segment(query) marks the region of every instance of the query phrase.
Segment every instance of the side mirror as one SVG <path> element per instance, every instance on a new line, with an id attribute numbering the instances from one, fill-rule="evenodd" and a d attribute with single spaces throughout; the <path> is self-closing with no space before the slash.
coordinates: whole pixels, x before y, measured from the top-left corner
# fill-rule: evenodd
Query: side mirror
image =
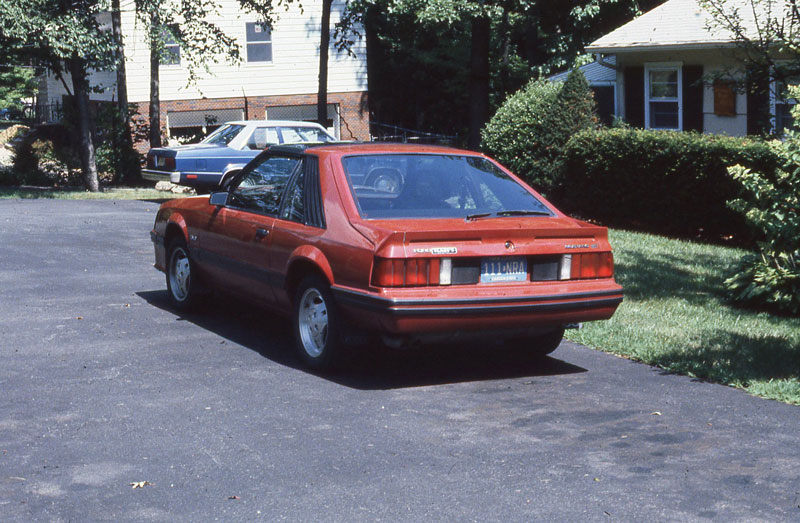
<path id="1" fill-rule="evenodd" d="M 229 197 L 229 192 L 215 192 L 210 195 L 209 200 L 209 204 L 219 207 L 227 205 Z"/>

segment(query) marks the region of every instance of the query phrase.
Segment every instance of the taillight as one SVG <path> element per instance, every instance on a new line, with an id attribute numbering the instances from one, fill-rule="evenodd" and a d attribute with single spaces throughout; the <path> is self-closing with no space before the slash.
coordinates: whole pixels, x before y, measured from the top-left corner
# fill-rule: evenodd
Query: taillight
<path id="1" fill-rule="evenodd" d="M 585 279 L 608 278 L 613 276 L 613 256 L 611 252 L 603 252 L 599 253 L 591 253 L 575 254 L 571 255 L 570 279 Z"/>
<path id="2" fill-rule="evenodd" d="M 376 258 L 373 268 L 372 279 L 372 285 L 380 287 L 423 286 L 430 285 L 439 285 L 440 265 L 440 259 L 434 258 L 390 259 Z"/>
<path id="3" fill-rule="evenodd" d="M 174 171 L 176 167 L 176 161 L 174 157 L 170 157 L 160 156 L 156 154 L 152 153 L 148 153 L 147 160 L 148 168 L 152 168 L 169 171 Z"/>

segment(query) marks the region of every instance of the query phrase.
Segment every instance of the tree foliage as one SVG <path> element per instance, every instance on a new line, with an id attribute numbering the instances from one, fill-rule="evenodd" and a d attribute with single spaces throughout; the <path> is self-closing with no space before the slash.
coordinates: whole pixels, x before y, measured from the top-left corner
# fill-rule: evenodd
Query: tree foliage
<path id="1" fill-rule="evenodd" d="M 71 93 L 74 98 L 78 120 L 77 124 L 81 165 L 85 183 L 88 190 L 96 191 L 99 187 L 88 105 L 89 87 L 86 73 L 90 69 L 100 70 L 114 66 L 115 46 L 112 34 L 101 26 L 99 14 L 107 7 L 105 3 L 95 0 L 4 0 L 0 5 L 0 47 L 19 64 L 35 62 L 45 66 L 64 81 L 64 71 L 69 72 L 72 83 Z"/>
<path id="2" fill-rule="evenodd" d="M 769 308 L 800 316 L 800 132 L 790 129 L 785 140 L 775 147 L 783 164 L 774 174 L 756 172 L 739 165 L 729 169 L 731 176 L 740 182 L 745 191 L 743 196 L 730 202 L 730 207 L 743 215 L 759 239 L 756 251 L 745 256 L 734 274 L 725 281 L 733 299 L 746 304 Z M 794 120 L 800 119 L 800 106 L 793 109 Z M 792 96 L 800 97 L 800 88 L 791 88 Z"/>
<path id="3" fill-rule="evenodd" d="M 495 114 L 483 131 L 483 148 L 501 162 L 541 191 L 548 193 L 558 188 L 561 181 L 563 151 L 571 136 L 582 130 L 593 127 L 597 121 L 594 111 L 594 102 L 586 77 L 577 69 L 570 74 L 565 82 L 550 82 L 542 79 L 532 80 L 525 88 L 510 96 Z"/>
<path id="4" fill-rule="evenodd" d="M 373 121 L 442 134 L 465 136 L 470 126 L 468 109 L 471 105 L 468 86 L 473 78 L 470 74 L 472 22 L 482 16 L 489 20 L 488 83 L 489 116 L 502 104 L 508 94 L 517 91 L 531 79 L 569 67 L 582 52 L 587 43 L 631 19 L 639 10 L 654 6 L 664 0 L 580 0 L 565 2 L 484 0 L 352 0 L 342 25 L 353 28 L 352 18 L 364 22 L 368 47 L 371 116 Z"/>
<path id="5" fill-rule="evenodd" d="M 20 100 L 33 96 L 36 92 L 37 82 L 36 83 L 35 71 L 33 67 L 8 66 L 0 66 L 0 108 L 12 107 L 20 110 Z"/>

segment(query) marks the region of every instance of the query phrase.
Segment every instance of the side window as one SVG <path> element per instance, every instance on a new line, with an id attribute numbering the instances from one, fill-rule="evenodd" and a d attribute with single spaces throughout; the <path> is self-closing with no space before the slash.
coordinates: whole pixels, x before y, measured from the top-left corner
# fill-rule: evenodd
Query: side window
<path id="1" fill-rule="evenodd" d="M 281 218 L 287 220 L 304 223 L 305 219 L 304 206 L 305 173 L 301 172 L 293 181 L 286 194 L 286 202 L 281 213 Z"/>
<path id="2" fill-rule="evenodd" d="M 243 175 L 238 184 L 231 192 L 232 198 L 232 206 L 260 213 L 273 215 L 277 214 L 280 207 L 281 197 L 291 175 L 301 162 L 300 158 L 281 156 L 266 156 Z"/>
<path id="3" fill-rule="evenodd" d="M 267 145 L 275 144 L 279 143 L 278 133 L 276 128 L 272 127 L 259 127 L 254 130 L 247 143 L 248 148 L 252 150 L 261 150 L 265 149 Z"/>

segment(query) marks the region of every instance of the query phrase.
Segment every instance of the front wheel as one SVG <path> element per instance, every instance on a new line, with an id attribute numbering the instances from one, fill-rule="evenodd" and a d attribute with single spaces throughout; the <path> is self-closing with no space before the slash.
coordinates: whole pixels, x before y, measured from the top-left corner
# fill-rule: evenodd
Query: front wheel
<path id="1" fill-rule="evenodd" d="M 193 264 L 185 241 L 182 237 L 178 237 L 169 242 L 167 253 L 167 263 L 166 281 L 169 299 L 172 305 L 177 309 L 184 311 L 188 310 L 194 306 L 197 300 L 197 290 L 198 286 Z"/>
<path id="2" fill-rule="evenodd" d="M 327 282 L 322 278 L 316 275 L 310 275 L 302 280 L 295 293 L 293 321 L 294 327 L 296 348 L 300 357 L 307 366 L 319 370 L 331 369 L 338 361 L 340 354 L 341 348 L 338 312 Z"/>

